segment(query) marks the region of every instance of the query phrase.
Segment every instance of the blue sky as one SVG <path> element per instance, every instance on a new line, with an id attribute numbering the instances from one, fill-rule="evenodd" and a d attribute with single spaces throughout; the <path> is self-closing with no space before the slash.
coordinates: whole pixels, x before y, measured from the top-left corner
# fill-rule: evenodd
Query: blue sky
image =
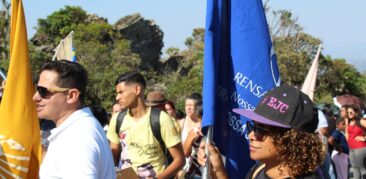
<path id="1" fill-rule="evenodd" d="M 147 19 L 153 19 L 160 27 L 164 33 L 164 39 L 165 47 L 172 47 L 185 48 L 184 40 L 191 35 L 193 28 L 204 27 L 205 23 L 206 0 L 183 0 L 179 1 L 169 0 L 102 0 L 97 1 L 75 0 L 58 0 L 54 1 L 46 0 L 23 0 L 27 21 L 29 37 L 33 36 L 35 30 L 33 29 L 37 24 L 37 19 L 41 18 L 45 18 L 53 12 L 62 8 L 66 5 L 75 5 L 80 6 L 89 13 L 94 13 L 102 17 L 107 18 L 109 23 L 113 24 L 120 18 L 138 12 Z M 318 0 L 305 0 L 301 1 L 295 0 L 271 0 L 269 4 L 275 10 L 284 9 L 291 10 L 294 16 L 298 16 L 300 24 L 304 27 L 306 32 L 322 40 L 324 47 L 322 53 L 336 58 L 346 58 L 348 62 L 354 64 L 360 71 L 366 71 L 366 11 L 362 9 L 366 6 L 366 1 Z"/>

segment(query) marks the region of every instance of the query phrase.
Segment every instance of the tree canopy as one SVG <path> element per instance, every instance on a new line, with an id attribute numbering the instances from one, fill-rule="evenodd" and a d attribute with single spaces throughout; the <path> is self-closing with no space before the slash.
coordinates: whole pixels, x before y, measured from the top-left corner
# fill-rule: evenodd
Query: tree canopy
<path id="1" fill-rule="evenodd" d="M 163 44 L 162 39 L 162 33 L 155 24 L 153 30 L 144 32 L 143 38 L 133 29 L 129 31 L 129 35 L 134 34 L 134 38 L 124 35 L 125 28 L 124 24 L 110 25 L 107 20 L 94 14 L 89 14 L 80 7 L 66 6 L 61 9 L 52 13 L 44 19 L 39 19 L 35 35 L 30 39 L 29 48 L 33 74 L 35 77 L 41 65 L 52 58 L 54 52 L 53 50 L 68 33 L 74 30 L 74 43 L 77 59 L 87 70 L 89 74 L 89 84 L 87 94 L 87 102 L 96 105 L 102 105 L 109 110 L 115 98 L 114 81 L 118 75 L 129 70 L 139 70 L 147 78 L 148 90 L 163 90 L 169 99 L 176 101 L 179 109 L 183 109 L 184 98 L 194 92 L 202 92 L 204 41 L 204 28 L 193 29 L 192 35 L 185 40 L 186 49 L 182 50 L 174 47 L 167 48 L 164 57 L 154 62 L 149 61 L 153 66 L 149 68 L 143 58 L 150 53 L 140 53 L 135 49 L 145 42 L 154 42 L 161 49 Z M 291 12 L 286 10 L 271 11 L 270 7 L 266 7 L 267 15 L 271 34 L 276 51 L 278 62 L 283 83 L 301 87 L 306 76 L 321 40 L 305 32 Z M 334 59 L 330 56 L 325 56 L 321 54 L 315 96 L 315 103 L 332 103 L 332 97 L 347 93 L 351 93 L 366 100 L 366 75 L 357 71 L 353 65 L 347 63 L 345 59 Z M 0 67 L 7 69 L 9 62 L 7 54 L 9 49 L 2 39 L 0 46 Z M 8 24 L 6 13 L 0 13 L 0 20 L 1 38 L 8 39 Z M 144 29 L 146 25 L 152 24 L 147 20 L 133 28 L 140 28 Z M 145 35 L 155 31 L 159 31 L 157 35 Z M 137 43 L 132 40 L 147 38 Z M 148 47 L 141 48 L 146 51 Z M 151 54 L 162 54 L 155 52 Z"/>

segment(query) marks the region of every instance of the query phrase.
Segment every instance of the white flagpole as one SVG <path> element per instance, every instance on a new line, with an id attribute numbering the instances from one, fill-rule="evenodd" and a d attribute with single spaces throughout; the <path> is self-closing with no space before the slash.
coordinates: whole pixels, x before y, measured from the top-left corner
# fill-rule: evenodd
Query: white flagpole
<path id="1" fill-rule="evenodd" d="M 63 39 L 62 39 L 57 47 L 53 57 L 52 60 L 52 61 L 56 61 L 55 60 L 57 56 L 57 54 L 59 50 L 62 43 L 63 43 Z"/>
<path id="2" fill-rule="evenodd" d="M 205 151 L 207 158 L 206 164 L 203 169 L 202 175 L 202 179 L 211 179 L 210 172 L 210 166 L 209 155 L 207 147 L 205 147 Z M 204 139 L 205 139 L 206 144 L 211 143 L 213 136 L 213 126 L 209 126 L 208 129 L 208 131 Z"/>

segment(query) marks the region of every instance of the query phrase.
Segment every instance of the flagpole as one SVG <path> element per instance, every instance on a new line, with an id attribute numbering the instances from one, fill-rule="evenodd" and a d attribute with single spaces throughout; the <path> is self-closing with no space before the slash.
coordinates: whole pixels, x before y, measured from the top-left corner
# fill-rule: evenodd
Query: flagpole
<path id="1" fill-rule="evenodd" d="M 206 165 L 204 166 L 202 174 L 202 179 L 208 179 L 212 178 L 210 176 L 210 164 L 208 148 L 206 146 L 205 149 L 205 153 L 207 157 Z M 208 131 L 205 137 L 205 142 L 206 144 L 211 143 L 213 136 L 213 126 L 209 126 L 208 129 Z"/>
<path id="2" fill-rule="evenodd" d="M 55 61 L 56 57 L 62 43 L 63 43 L 63 39 L 62 39 L 57 47 L 54 55 L 52 59 L 52 61 Z"/>

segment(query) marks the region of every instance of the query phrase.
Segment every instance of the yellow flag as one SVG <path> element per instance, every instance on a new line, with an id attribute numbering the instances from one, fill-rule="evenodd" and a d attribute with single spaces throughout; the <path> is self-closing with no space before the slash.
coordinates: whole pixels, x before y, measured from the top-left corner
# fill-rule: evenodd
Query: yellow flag
<path id="1" fill-rule="evenodd" d="M 11 4 L 12 8 L 11 23 L 10 48 L 10 64 L 8 72 L 7 80 L 0 108 L 0 143 L 3 152 L 0 155 L 0 178 L 26 178 L 33 179 L 38 178 L 39 169 L 41 158 L 40 135 L 39 122 L 36 113 L 35 103 L 31 100 L 34 93 L 34 88 L 32 83 L 32 79 L 28 54 L 27 33 L 23 6 L 21 0 L 12 0 Z"/>

